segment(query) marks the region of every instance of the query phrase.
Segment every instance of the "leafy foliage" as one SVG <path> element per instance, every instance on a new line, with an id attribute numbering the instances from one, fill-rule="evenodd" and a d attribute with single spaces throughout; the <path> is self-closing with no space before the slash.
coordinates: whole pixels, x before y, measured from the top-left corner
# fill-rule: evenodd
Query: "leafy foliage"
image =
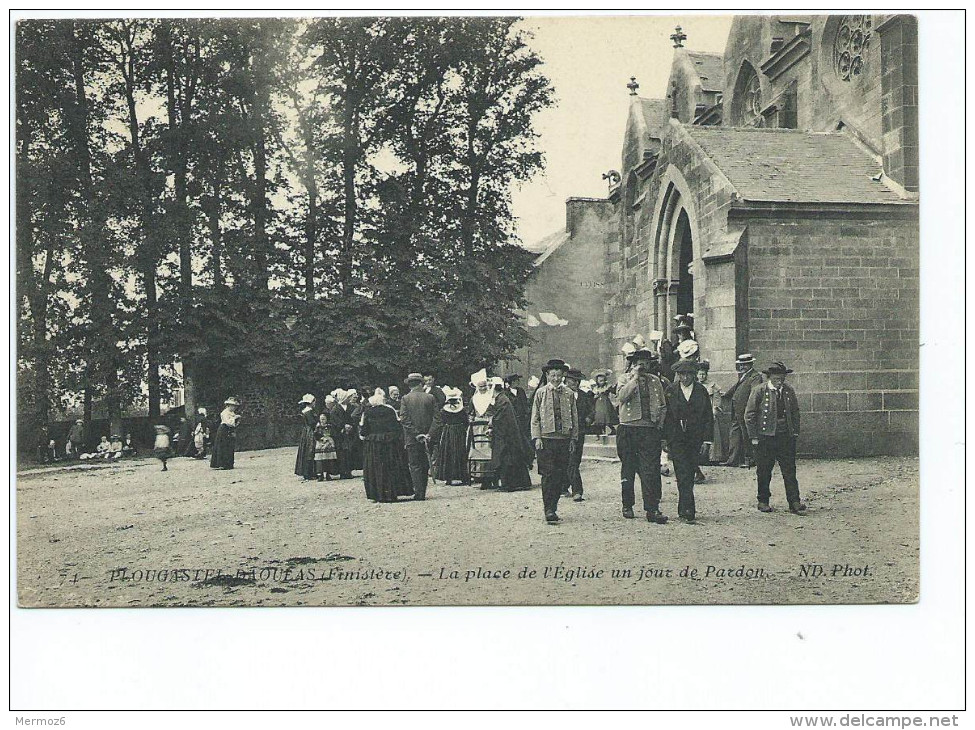
<path id="1" fill-rule="evenodd" d="M 116 418 L 122 409 L 165 398 L 174 384 L 173 366 L 180 361 L 187 400 L 213 401 L 258 379 L 312 391 L 396 381 L 412 368 L 435 372 L 442 381 L 455 382 L 510 355 L 527 337 L 512 309 L 520 308 L 532 257 L 516 245 L 510 195 L 512 186 L 530 178 L 543 164 L 532 123 L 535 113 L 553 103 L 552 90 L 528 37 L 514 18 L 327 18 L 317 19 L 29 20 L 17 26 L 17 216 L 19 399 L 23 416 L 41 422 L 70 403 L 105 404 Z"/>

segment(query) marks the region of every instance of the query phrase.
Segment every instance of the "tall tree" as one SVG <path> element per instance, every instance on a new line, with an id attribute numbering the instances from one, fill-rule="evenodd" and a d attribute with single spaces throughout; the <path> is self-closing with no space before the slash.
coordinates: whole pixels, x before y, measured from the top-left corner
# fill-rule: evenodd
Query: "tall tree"
<path id="1" fill-rule="evenodd" d="M 72 161 L 76 165 L 80 196 L 78 223 L 87 276 L 86 296 L 89 318 L 86 335 L 87 348 L 91 358 L 86 368 L 85 402 L 85 419 L 91 421 L 95 388 L 104 387 L 104 399 L 112 430 L 121 430 L 121 407 L 119 387 L 119 355 L 114 321 L 115 304 L 112 298 L 112 288 L 110 247 L 106 245 L 106 206 L 97 185 L 93 151 L 102 148 L 98 138 L 104 134 L 104 129 L 95 118 L 100 111 L 93 107 L 89 95 L 89 86 L 104 69 L 104 56 L 98 38 L 96 24 L 86 21 L 66 21 L 60 27 L 61 41 L 72 77 L 72 97 L 66 97 L 64 111 L 72 147 Z"/>
<path id="2" fill-rule="evenodd" d="M 149 56 L 151 39 L 154 29 L 152 21 L 136 20 L 120 20 L 106 24 L 103 28 L 107 37 L 107 46 L 111 62 L 118 77 L 116 87 L 125 102 L 130 157 L 137 182 L 140 203 L 138 209 L 140 244 L 137 249 L 137 264 L 145 296 L 145 318 L 147 365 L 148 413 L 152 420 L 160 416 L 161 393 L 160 378 L 159 313 L 156 275 L 161 247 L 158 237 L 160 232 L 158 201 L 160 193 L 160 186 L 143 138 L 145 134 L 145 120 L 140 121 L 137 94 L 152 87 L 152 67 Z"/>

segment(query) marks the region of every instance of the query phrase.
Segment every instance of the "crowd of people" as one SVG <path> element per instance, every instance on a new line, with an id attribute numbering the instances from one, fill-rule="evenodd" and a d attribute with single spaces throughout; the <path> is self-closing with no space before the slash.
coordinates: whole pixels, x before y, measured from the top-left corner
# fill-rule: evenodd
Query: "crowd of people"
<path id="1" fill-rule="evenodd" d="M 781 468 L 789 511 L 804 514 L 796 473 L 796 445 L 800 420 L 798 398 L 784 378 L 792 371 L 778 361 L 758 373 L 753 355 L 743 352 L 736 359 L 737 380 L 724 392 L 709 380 L 710 364 L 702 359 L 689 314 L 677 317 L 672 337 L 649 343 L 639 334 L 622 347 L 627 366 L 614 383 L 611 370 L 596 370 L 590 376 L 554 357 L 523 388 L 521 375 L 489 376 L 484 368 L 471 376 L 467 389 L 437 385 L 433 374 L 409 373 L 404 396 L 396 385 L 366 393 L 338 388 L 325 396 L 321 409 L 314 394 L 305 394 L 298 403 L 301 426 L 294 473 L 304 481 L 346 479 L 361 471 L 367 500 L 392 503 L 402 498 L 424 501 L 430 480 L 450 486 L 469 485 L 508 492 L 530 489 L 533 465 L 540 474 L 543 512 L 547 523 L 559 523 L 558 504 L 562 497 L 585 501 L 581 464 L 586 435 L 614 435 L 620 464 L 622 516 L 634 518 L 636 480 L 639 476 L 643 509 L 649 522 L 661 524 L 669 520 L 660 510 L 662 479 L 672 464 L 677 483 L 679 519 L 694 523 L 697 513 L 693 486 L 707 480 L 701 465 L 757 467 L 757 509 L 771 513 L 771 475 L 776 462 Z M 152 453 L 166 470 L 172 456 L 209 457 L 211 469 L 233 470 L 241 402 L 230 396 L 216 422 L 211 424 L 204 407 L 173 429 L 157 423 Z M 80 459 L 117 459 L 137 453 L 132 436 L 103 436 L 91 450 L 81 419 L 69 429 L 64 455 Z M 39 451 L 59 459 L 54 443 L 42 434 Z"/>
<path id="2" fill-rule="evenodd" d="M 738 380 L 725 392 L 709 381 L 710 363 L 701 359 L 690 316 L 677 317 L 672 339 L 663 339 L 652 349 L 641 335 L 623 345 L 627 366 L 615 383 L 609 370 L 598 370 L 589 377 L 561 359 L 550 359 L 523 389 L 520 374 L 492 377 L 483 369 L 472 375 L 466 395 L 460 388 L 437 386 L 432 374 L 410 373 L 405 382 L 408 392 L 401 396 L 398 386 L 377 389 L 366 399 L 354 390 L 335 390 L 327 396 L 320 413 L 315 395 L 306 394 L 299 403 L 303 427 L 293 472 L 304 480 L 348 478 L 361 469 L 368 500 L 391 503 L 405 497 L 424 501 L 429 482 L 510 491 L 530 489 L 532 466 L 540 473 L 543 511 L 547 523 L 559 523 L 558 504 L 562 497 L 584 502 L 584 486 L 580 468 L 586 435 L 614 434 L 620 463 L 622 516 L 633 519 L 637 476 L 647 521 L 661 525 L 669 520 L 660 510 L 662 478 L 672 462 L 678 490 L 678 518 L 694 523 L 697 513 L 693 486 L 706 480 L 701 465 L 758 467 L 758 510 L 771 513 L 770 484 L 774 463 L 780 463 L 790 512 L 805 513 L 796 478 L 795 444 L 799 431 L 798 399 L 784 377 L 792 371 L 777 361 L 758 374 L 752 354 L 737 357 Z"/>

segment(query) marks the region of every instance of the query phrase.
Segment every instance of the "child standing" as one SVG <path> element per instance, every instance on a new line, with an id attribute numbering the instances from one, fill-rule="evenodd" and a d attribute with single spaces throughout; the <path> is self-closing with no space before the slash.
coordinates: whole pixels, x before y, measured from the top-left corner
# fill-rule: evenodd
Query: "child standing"
<path id="1" fill-rule="evenodd" d="M 171 442 L 170 438 L 171 430 L 165 425 L 160 424 L 155 426 L 155 437 L 153 453 L 162 463 L 162 471 L 167 471 L 167 459 L 170 458 L 170 448 Z"/>
<path id="2" fill-rule="evenodd" d="M 319 421 L 314 430 L 314 466 L 318 481 L 327 481 L 331 479 L 330 472 L 337 470 L 337 454 L 335 441 L 331 429 L 327 412 L 319 415 Z"/>

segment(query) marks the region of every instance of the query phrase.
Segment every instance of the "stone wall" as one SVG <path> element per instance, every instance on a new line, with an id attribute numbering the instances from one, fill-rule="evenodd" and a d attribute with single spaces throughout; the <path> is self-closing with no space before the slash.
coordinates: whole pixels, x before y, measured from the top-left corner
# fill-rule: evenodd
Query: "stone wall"
<path id="1" fill-rule="evenodd" d="M 887 208 L 879 214 L 806 214 L 790 212 L 786 218 L 777 213 L 748 219 L 748 310 L 747 347 L 763 364 L 781 359 L 797 372 L 790 377 L 799 395 L 803 418 L 802 452 L 815 454 L 856 455 L 917 453 L 918 441 L 919 252 L 916 208 L 894 211 Z"/>
<path id="2" fill-rule="evenodd" d="M 529 347 L 520 349 L 514 358 L 506 364 L 505 372 L 519 372 L 524 376 L 539 373 L 539 367 L 552 357 L 561 358 L 586 372 L 603 366 L 602 339 L 606 295 L 614 289 L 607 277 L 606 240 L 615 222 L 613 204 L 606 199 L 570 198 L 566 203 L 567 216 L 566 227 L 568 239 L 535 268 L 526 291 L 527 311 L 536 316 L 540 312 L 552 312 L 568 323 L 563 326 L 551 326 L 544 324 L 526 329 L 534 341 Z"/>

